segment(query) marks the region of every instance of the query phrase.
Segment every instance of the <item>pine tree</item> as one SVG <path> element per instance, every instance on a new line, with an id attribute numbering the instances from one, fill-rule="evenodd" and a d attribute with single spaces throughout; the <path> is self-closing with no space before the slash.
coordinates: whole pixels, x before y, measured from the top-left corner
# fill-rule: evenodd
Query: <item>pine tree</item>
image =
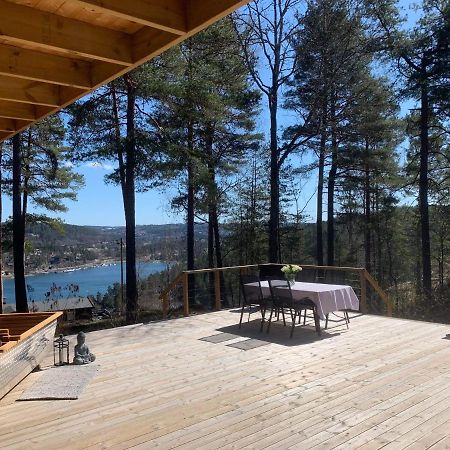
<path id="1" fill-rule="evenodd" d="M 386 80 L 374 78 L 370 76 L 359 85 L 353 87 L 354 90 L 363 90 L 354 96 L 354 101 L 349 107 L 349 115 L 353 121 L 348 125 L 346 140 L 347 148 L 346 152 L 341 154 L 341 165 L 343 190 L 347 192 L 351 190 L 353 194 L 352 202 L 357 198 L 356 209 L 362 217 L 362 225 L 365 268 L 369 271 L 377 269 L 376 274 L 380 282 L 383 278 L 384 271 L 380 269 L 383 244 L 382 236 L 386 236 L 386 230 L 382 229 L 381 218 L 393 213 L 393 207 L 397 202 L 393 191 L 399 187 L 398 176 L 399 169 L 396 148 L 402 138 L 401 128 L 402 124 L 398 118 L 399 108 L 393 92 Z"/>
<path id="2" fill-rule="evenodd" d="M 25 235 L 27 223 L 40 222 L 55 223 L 55 221 L 43 214 L 30 214 L 29 209 L 30 202 L 36 206 L 50 212 L 67 212 L 66 200 L 76 200 L 76 192 L 83 184 L 82 176 L 74 172 L 68 161 L 69 148 L 64 145 L 65 129 L 61 116 L 56 115 L 43 120 L 20 134 L 14 135 L 9 151 L 11 155 L 10 160 L 5 163 L 12 173 L 9 192 L 13 201 L 13 245 L 16 309 L 19 313 L 28 311 L 25 275 L 24 255 L 25 249 Z"/>
<path id="3" fill-rule="evenodd" d="M 164 143 L 167 154 L 172 161 L 167 172 L 168 178 L 182 175 L 186 188 L 174 202 L 187 211 L 187 269 L 191 270 L 195 268 L 194 235 L 194 217 L 205 216 L 208 227 L 208 263 L 210 267 L 222 267 L 223 261 L 219 228 L 219 218 L 226 195 L 220 185 L 235 171 L 247 149 L 253 146 L 258 137 L 253 134 L 254 118 L 258 104 L 258 94 L 251 88 L 246 68 L 243 64 L 235 31 L 228 20 L 224 20 L 185 42 L 153 63 L 154 77 L 154 90 L 148 94 L 158 102 L 152 122 Z M 194 293 L 193 276 L 189 282 L 192 301 Z"/>
<path id="4" fill-rule="evenodd" d="M 447 110 L 450 87 L 448 80 L 450 60 L 450 35 L 449 31 L 450 7 L 447 1 L 435 0 L 422 0 L 423 17 L 411 32 L 404 32 L 400 30 L 398 14 L 393 9 L 391 0 L 385 0 L 380 2 L 368 1 L 371 12 L 378 20 L 385 43 L 384 47 L 389 50 L 391 57 L 395 59 L 405 85 L 404 96 L 413 99 L 419 104 L 416 126 L 420 144 L 417 154 L 419 159 L 418 174 L 418 201 L 420 216 L 421 246 L 422 286 L 425 297 L 430 297 L 432 289 L 432 269 L 429 207 L 430 185 L 430 161 L 431 149 L 430 134 L 437 118 L 442 119 L 448 116 Z"/>
<path id="5" fill-rule="evenodd" d="M 74 148 L 73 161 L 113 162 L 115 166 L 114 171 L 106 177 L 105 181 L 121 185 L 126 229 L 125 243 L 126 263 L 126 318 L 128 323 L 133 323 L 137 320 L 138 310 L 138 298 L 136 264 L 135 201 L 135 193 L 137 189 L 145 190 L 155 183 L 154 172 L 158 154 L 155 136 L 151 133 L 147 124 L 149 113 L 149 107 L 146 97 L 149 73 L 146 65 L 101 88 L 85 99 L 71 106 L 69 110 L 72 117 L 70 121 L 71 141 Z"/>
<path id="6" fill-rule="evenodd" d="M 318 265 L 323 265 L 324 244 L 323 239 L 323 199 L 326 183 L 327 199 L 327 265 L 334 265 L 335 255 L 334 245 L 335 241 L 335 195 L 336 185 L 339 175 L 341 154 L 345 149 L 349 125 L 352 121 L 350 109 L 357 96 L 364 92 L 362 85 L 368 78 L 372 56 L 369 38 L 366 34 L 363 22 L 363 12 L 359 1 L 329 0 L 315 0 L 309 2 L 304 16 L 300 18 L 299 27 L 295 36 L 296 68 L 287 97 L 287 107 L 295 111 L 303 124 L 303 117 L 309 117 L 310 126 L 318 128 L 318 136 L 309 142 L 309 147 L 314 150 L 318 158 L 317 207 L 316 232 L 317 237 L 316 256 Z M 293 131 L 287 130 L 287 136 Z M 327 165 L 329 169 L 326 174 Z"/>

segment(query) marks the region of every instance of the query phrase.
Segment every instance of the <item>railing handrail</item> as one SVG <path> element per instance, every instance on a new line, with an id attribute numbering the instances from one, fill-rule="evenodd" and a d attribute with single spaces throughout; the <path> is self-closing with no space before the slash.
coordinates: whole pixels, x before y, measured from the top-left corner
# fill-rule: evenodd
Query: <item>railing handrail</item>
<path id="1" fill-rule="evenodd" d="M 261 265 L 255 264 L 253 265 L 232 266 L 231 266 L 216 268 L 210 268 L 200 269 L 188 270 L 182 272 L 184 273 L 191 274 L 212 272 L 232 270 L 239 269 L 243 269 L 259 267 Z"/>
<path id="2" fill-rule="evenodd" d="M 221 267 L 219 268 L 206 268 L 202 269 L 186 270 L 177 275 L 171 283 L 161 292 L 160 297 L 163 309 L 163 318 L 167 318 L 169 307 L 169 294 L 177 284 L 183 284 L 183 307 L 185 316 L 189 315 L 188 288 L 188 280 L 190 275 L 205 273 L 215 273 L 215 305 L 216 309 L 220 309 L 220 273 L 225 271 L 249 269 L 264 266 L 282 266 L 286 264 L 276 263 L 265 263 L 259 264 Z M 359 274 L 361 294 L 360 303 L 360 308 L 362 312 L 366 312 L 367 308 L 367 296 L 366 287 L 368 282 L 385 304 L 387 315 L 392 317 L 392 303 L 386 294 L 375 279 L 365 268 L 361 267 L 321 266 L 309 264 L 299 264 L 302 268 L 309 269 L 354 272 Z"/>
<path id="3" fill-rule="evenodd" d="M 346 271 L 350 271 L 359 272 L 366 269 L 360 267 L 356 267 L 334 266 L 322 266 L 310 264 L 297 264 L 302 268 L 321 269 L 325 270 Z M 277 265 L 278 266 L 283 266 L 291 263 L 263 263 L 256 266 L 264 266 L 268 265 L 273 266 Z"/>

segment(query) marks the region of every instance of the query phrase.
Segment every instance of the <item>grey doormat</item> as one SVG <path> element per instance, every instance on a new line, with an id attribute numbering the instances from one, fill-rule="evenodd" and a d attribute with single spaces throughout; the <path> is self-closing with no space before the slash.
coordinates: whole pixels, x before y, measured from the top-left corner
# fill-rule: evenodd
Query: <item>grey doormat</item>
<path id="1" fill-rule="evenodd" d="M 18 401 L 39 400 L 70 400 L 77 399 L 81 394 L 88 383 L 94 376 L 97 371 L 97 367 L 92 365 L 69 365 L 58 367 L 52 367 L 46 370 L 42 375 L 31 387 L 24 391 Z"/>
<path id="2" fill-rule="evenodd" d="M 205 337 L 198 339 L 200 340 L 213 343 L 220 343 L 225 341 L 234 339 L 238 337 L 240 337 L 233 334 L 227 333 L 222 333 L 214 335 L 206 337 Z"/>
<path id="3" fill-rule="evenodd" d="M 255 339 L 249 339 L 241 341 L 235 343 L 227 344 L 227 346 L 237 348 L 243 350 L 249 350 L 269 344 L 269 342 L 259 340 Z"/>

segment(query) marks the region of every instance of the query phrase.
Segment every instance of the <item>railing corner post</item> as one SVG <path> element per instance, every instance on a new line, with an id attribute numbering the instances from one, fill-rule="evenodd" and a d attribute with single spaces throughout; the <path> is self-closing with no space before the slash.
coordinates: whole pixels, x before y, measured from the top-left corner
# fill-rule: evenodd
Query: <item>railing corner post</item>
<path id="1" fill-rule="evenodd" d="M 367 313 L 367 289 L 366 274 L 366 270 L 364 267 L 360 272 L 360 278 L 361 298 L 360 309 L 363 314 Z"/>
<path id="2" fill-rule="evenodd" d="M 167 320 L 168 316 L 169 302 L 168 295 L 169 294 L 165 293 L 162 298 L 162 312 L 163 320 Z"/>
<path id="3" fill-rule="evenodd" d="M 221 286 L 220 273 L 219 269 L 214 271 L 215 281 L 215 310 L 218 311 L 221 309 Z"/>
<path id="4" fill-rule="evenodd" d="M 393 308 L 392 303 L 389 299 L 387 302 L 387 315 L 388 317 L 392 317 L 393 315 Z"/>
<path id="5" fill-rule="evenodd" d="M 189 291 L 188 293 L 189 287 L 189 276 L 187 272 L 183 272 L 183 305 L 184 315 L 185 317 L 189 316 Z"/>

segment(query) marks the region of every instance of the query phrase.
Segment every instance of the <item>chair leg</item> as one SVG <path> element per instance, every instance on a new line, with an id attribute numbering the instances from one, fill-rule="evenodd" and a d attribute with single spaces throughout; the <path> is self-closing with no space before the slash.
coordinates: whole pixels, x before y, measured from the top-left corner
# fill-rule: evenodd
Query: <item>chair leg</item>
<path id="1" fill-rule="evenodd" d="M 344 315 L 346 322 L 347 329 L 349 329 L 349 321 L 348 312 L 346 311 L 344 311 Z"/>
<path id="2" fill-rule="evenodd" d="M 244 301 L 242 307 L 241 312 L 239 326 L 239 328 L 241 328 L 243 317 L 245 305 Z"/>
<path id="3" fill-rule="evenodd" d="M 270 330 L 270 328 L 271 323 L 273 312 L 274 312 L 274 308 L 272 306 L 271 310 L 268 323 L 267 332 L 268 334 Z"/>
<path id="4" fill-rule="evenodd" d="M 305 307 L 304 312 L 304 316 L 303 325 L 306 325 L 306 318 L 307 314 L 307 310 Z"/>
<path id="5" fill-rule="evenodd" d="M 328 325 L 329 314 L 327 314 L 326 316 L 325 323 L 325 327 L 323 328 L 327 329 Z"/>
<path id="6" fill-rule="evenodd" d="M 263 330 L 263 326 L 265 321 L 265 317 L 266 309 L 265 307 L 261 307 L 261 314 L 262 316 L 261 321 L 260 332 L 264 331 Z"/>
<path id="7" fill-rule="evenodd" d="M 285 317 L 284 308 L 281 308 L 281 311 L 283 320 L 284 326 L 286 326 L 286 322 Z"/>

